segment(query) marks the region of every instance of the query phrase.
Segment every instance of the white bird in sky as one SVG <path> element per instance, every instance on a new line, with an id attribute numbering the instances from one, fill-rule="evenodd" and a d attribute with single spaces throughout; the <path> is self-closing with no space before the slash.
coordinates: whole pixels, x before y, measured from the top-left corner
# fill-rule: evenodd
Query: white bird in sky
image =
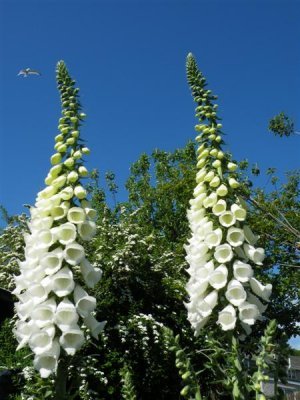
<path id="1" fill-rule="evenodd" d="M 24 69 L 21 69 L 17 76 L 22 75 L 24 76 L 22 77 L 28 77 L 30 75 L 36 75 L 40 76 L 42 74 L 39 71 L 31 69 L 32 68 L 28 68 Z"/>

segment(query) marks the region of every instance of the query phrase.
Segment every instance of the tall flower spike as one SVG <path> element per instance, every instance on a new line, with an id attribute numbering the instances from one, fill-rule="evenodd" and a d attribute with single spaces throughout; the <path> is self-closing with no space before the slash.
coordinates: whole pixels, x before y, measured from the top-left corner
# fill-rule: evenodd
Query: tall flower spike
<path id="1" fill-rule="evenodd" d="M 97 322 L 93 315 L 97 300 L 82 289 L 84 299 L 78 299 L 78 286 L 74 280 L 74 268 L 81 269 L 83 279 L 89 287 L 93 287 L 101 277 L 101 270 L 92 266 L 85 258 L 84 241 L 90 240 L 96 233 L 96 211 L 92 209 L 86 199 L 87 193 L 81 181 L 89 173 L 83 165 L 83 156 L 89 153 L 89 149 L 83 145 L 80 136 L 80 127 L 85 115 L 78 100 L 78 89 L 74 87 L 75 82 L 71 79 L 64 63 L 60 61 L 57 66 L 57 81 L 62 103 L 62 116 L 59 120 L 59 133 L 55 138 L 55 153 L 49 158 L 52 166 L 45 180 L 46 187 L 38 193 L 35 206 L 30 208 L 31 218 L 29 224 L 30 234 L 25 235 L 25 261 L 19 263 L 21 275 L 15 277 L 15 293 L 19 299 L 16 309 L 19 320 L 14 331 L 20 348 L 28 344 L 35 355 L 34 366 L 44 378 L 56 371 L 60 355 L 73 355 L 83 344 L 85 340 L 83 326 L 88 327 L 95 338 L 104 326 L 104 322 Z"/>
<path id="2" fill-rule="evenodd" d="M 187 58 L 187 77 L 194 99 L 197 104 L 196 115 L 201 122 L 194 127 L 198 134 L 196 140 L 199 144 L 197 151 L 197 164 L 196 185 L 187 215 L 191 231 L 191 238 L 185 248 L 187 254 L 186 259 L 189 265 L 188 272 L 190 276 L 186 288 L 190 301 L 185 304 L 188 312 L 188 317 L 196 336 L 209 320 L 213 321 L 224 331 L 236 329 L 242 331 L 242 327 L 253 325 L 265 309 L 271 293 L 271 285 L 264 286 L 253 277 L 255 265 L 262 265 L 265 254 L 263 248 L 255 248 L 257 238 L 246 223 L 247 211 L 244 203 L 238 196 L 239 183 L 236 172 L 237 164 L 232 161 L 230 154 L 225 154 L 222 149 L 223 142 L 221 128 L 217 114 L 217 105 L 213 103 L 217 98 L 206 88 L 206 80 L 198 68 L 193 55 L 189 54 Z M 205 267 L 211 265 L 210 270 Z M 257 295 L 264 303 L 258 300 Z"/>

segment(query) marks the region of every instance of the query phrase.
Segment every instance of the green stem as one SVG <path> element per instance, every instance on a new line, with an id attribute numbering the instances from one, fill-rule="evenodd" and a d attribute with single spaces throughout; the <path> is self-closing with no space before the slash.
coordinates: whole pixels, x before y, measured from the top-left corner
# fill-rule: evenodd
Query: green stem
<path id="1" fill-rule="evenodd" d="M 66 359 L 62 357 L 59 361 L 57 371 L 55 383 L 55 391 L 54 400 L 66 400 L 67 398 L 67 371 L 68 363 Z"/>

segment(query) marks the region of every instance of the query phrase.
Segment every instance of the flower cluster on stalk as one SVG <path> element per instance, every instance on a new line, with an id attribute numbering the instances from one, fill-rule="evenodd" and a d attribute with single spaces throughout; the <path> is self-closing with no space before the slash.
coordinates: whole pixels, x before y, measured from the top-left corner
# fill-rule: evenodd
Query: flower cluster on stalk
<path id="1" fill-rule="evenodd" d="M 263 285 L 254 276 L 254 268 L 262 264 L 265 256 L 264 249 L 256 246 L 258 238 L 246 223 L 247 213 L 246 204 L 238 194 L 239 183 L 236 174 L 237 165 L 231 161 L 231 157 L 222 151 L 223 140 L 221 134 L 222 125 L 218 122 L 217 111 L 217 105 L 212 103 L 216 98 L 209 90 L 205 89 L 205 79 L 198 69 L 194 57 L 189 53 L 187 60 L 187 75 L 194 99 L 198 103 L 196 114 L 200 122 L 195 128 L 198 133 L 196 140 L 199 144 L 197 151 L 197 167 L 196 184 L 193 197 L 190 201 L 190 207 L 187 214 L 191 231 L 189 242 L 185 247 L 187 253 L 186 257 L 189 267 L 187 271 L 190 276 L 186 288 L 189 298 L 189 303 L 185 304 L 188 312 L 188 318 L 197 335 L 210 319 L 215 318 L 218 325 L 225 331 L 236 329 L 238 321 L 247 333 L 251 332 L 251 327 L 266 309 L 272 289 L 271 284 Z"/>
<path id="2" fill-rule="evenodd" d="M 87 193 L 81 183 L 82 178 L 88 177 L 88 172 L 83 163 L 83 156 L 90 151 L 81 141 L 79 131 L 81 122 L 85 117 L 78 100 L 78 89 L 74 87 L 75 82 L 70 77 L 64 63 L 60 61 L 57 66 L 57 80 L 62 102 L 63 109 L 58 128 L 60 132 L 55 138 L 55 153 L 51 158 L 52 166 L 45 180 L 46 187 L 38 193 L 35 204 L 30 210 L 29 234 L 25 234 L 25 260 L 19 262 L 20 275 L 14 277 L 16 286 L 14 293 L 19 299 L 15 306 L 18 318 L 14 332 L 19 344 L 19 349 L 28 344 L 34 354 L 34 365 L 42 377 L 47 377 L 56 370 L 61 352 L 72 356 L 85 343 L 84 326 L 88 328 L 95 339 L 103 329 L 105 322 L 98 322 L 93 315 L 96 305 L 96 299 L 88 294 L 82 286 L 75 282 L 74 275 L 75 269 L 79 270 L 86 285 L 91 288 L 101 279 L 102 271 L 95 267 L 85 258 L 84 242 L 89 240 L 96 234 L 96 213 L 87 199 Z"/>

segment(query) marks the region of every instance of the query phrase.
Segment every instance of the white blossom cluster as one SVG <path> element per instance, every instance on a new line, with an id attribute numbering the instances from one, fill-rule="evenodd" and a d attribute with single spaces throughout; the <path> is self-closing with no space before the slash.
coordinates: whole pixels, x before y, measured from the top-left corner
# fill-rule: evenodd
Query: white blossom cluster
<path id="1" fill-rule="evenodd" d="M 213 310 L 217 311 L 217 324 L 225 331 L 235 329 L 238 319 L 247 333 L 251 333 L 251 327 L 266 309 L 266 304 L 271 294 L 272 286 L 268 283 L 265 287 L 254 277 L 253 266 L 262 264 L 265 256 L 264 249 L 255 246 L 258 239 L 246 223 L 247 212 L 245 202 L 234 193 L 239 185 L 233 174 L 237 167 L 235 163 L 227 161 L 219 145 L 221 137 L 215 133 L 221 128 L 221 123 L 211 128 L 204 125 L 195 126 L 198 130 L 204 132 L 196 138 L 204 142 L 198 149 L 198 164 L 199 169 L 196 176 L 197 185 L 194 190 L 194 197 L 190 201 L 190 208 L 187 214 L 192 235 L 185 247 L 187 255 L 186 259 L 189 265 L 188 272 L 190 276 L 186 287 L 190 300 L 186 305 L 188 312 L 188 318 L 197 335 L 214 314 Z"/>
<path id="2" fill-rule="evenodd" d="M 60 119 L 60 134 L 56 136 L 55 153 L 51 158 L 52 167 L 45 181 L 47 186 L 38 193 L 35 204 L 30 210 L 31 219 L 28 225 L 30 233 L 25 234 L 25 260 L 19 262 L 20 275 L 15 276 L 16 287 L 13 293 L 19 298 L 15 306 L 18 318 L 14 332 L 19 343 L 18 350 L 28 344 L 34 355 L 34 366 L 44 378 L 56 371 L 61 351 L 72 356 L 86 342 L 82 325 L 89 329 L 95 339 L 103 329 L 105 322 L 98 322 L 93 315 L 96 305 L 96 299 L 88 294 L 74 279 L 74 269 L 79 268 L 86 285 L 91 288 L 101 279 L 102 271 L 98 268 L 94 268 L 85 256 L 85 250 L 81 243 L 90 240 L 96 232 L 96 213 L 86 198 L 87 194 L 80 182 L 81 178 L 87 176 L 88 172 L 82 164 L 82 155 L 90 153 L 88 149 L 78 144 L 79 131 L 78 133 L 79 120 L 85 116 L 70 110 L 72 104 L 76 104 L 74 99 L 73 103 L 67 102 L 68 108 L 63 111 L 64 117 Z M 69 88 L 65 88 L 66 92 L 70 93 Z"/>

